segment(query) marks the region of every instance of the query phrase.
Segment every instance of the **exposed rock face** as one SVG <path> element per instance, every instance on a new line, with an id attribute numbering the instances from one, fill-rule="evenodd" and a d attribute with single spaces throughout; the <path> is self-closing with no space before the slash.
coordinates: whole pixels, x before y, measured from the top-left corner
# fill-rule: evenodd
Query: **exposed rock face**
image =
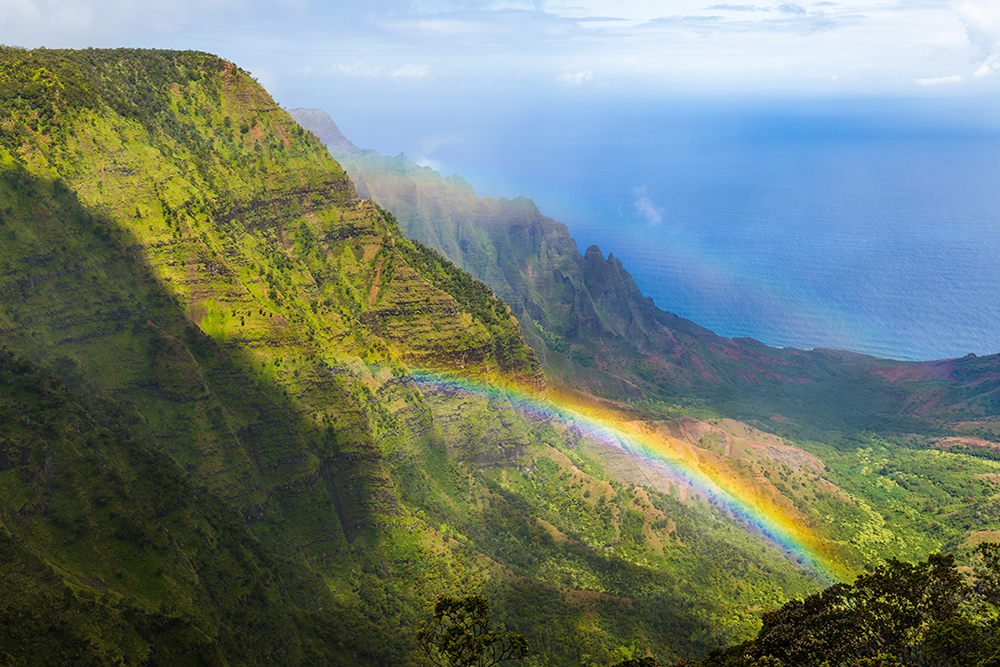
<path id="1" fill-rule="evenodd" d="M 957 408 L 963 412 L 990 417 L 1000 413 L 1000 354 L 981 356 L 971 354 L 960 358 L 914 363 L 886 365 L 874 371 L 894 383 L 913 386 L 916 392 L 907 399 L 906 408 L 911 412 L 930 415 L 951 411 Z"/>

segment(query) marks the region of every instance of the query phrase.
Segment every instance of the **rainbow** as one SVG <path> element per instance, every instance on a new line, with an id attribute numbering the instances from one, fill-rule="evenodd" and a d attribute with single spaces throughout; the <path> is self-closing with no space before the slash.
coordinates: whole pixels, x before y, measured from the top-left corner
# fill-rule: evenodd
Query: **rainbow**
<path id="1" fill-rule="evenodd" d="M 830 542 L 773 503 L 753 492 L 749 485 L 684 456 L 661 437 L 643 431 L 636 422 L 626 420 L 612 402 L 587 402 L 569 392 L 561 392 L 552 400 L 546 400 L 517 388 L 488 385 L 460 376 L 427 371 L 415 371 L 412 377 L 417 386 L 444 393 L 467 395 L 506 402 L 528 418 L 559 423 L 576 429 L 586 436 L 606 446 L 622 450 L 630 456 L 645 459 L 645 465 L 654 466 L 674 483 L 684 485 L 728 515 L 748 531 L 770 542 L 798 566 L 807 569 L 823 581 L 841 581 L 849 576 L 850 570 L 836 554 Z"/>

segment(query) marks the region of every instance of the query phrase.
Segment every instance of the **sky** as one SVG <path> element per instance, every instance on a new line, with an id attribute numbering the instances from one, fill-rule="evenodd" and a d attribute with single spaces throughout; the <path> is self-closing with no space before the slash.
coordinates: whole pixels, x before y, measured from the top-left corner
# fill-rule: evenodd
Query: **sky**
<path id="1" fill-rule="evenodd" d="M 531 108 L 559 109 L 555 116 L 599 104 L 643 104 L 650 100 L 724 97 L 729 100 L 757 97 L 844 98 L 891 96 L 916 99 L 952 97 L 993 100 L 1000 96 L 1000 0 L 728 0 L 344 0 L 337 2 L 305 0 L 0 0 L 0 43 L 31 48 L 136 47 L 190 49 L 212 52 L 250 71 L 284 108 L 324 108 L 357 145 L 393 155 L 404 151 L 420 163 L 449 171 L 465 165 L 443 163 L 438 147 L 464 142 L 474 131 L 467 122 L 478 115 L 503 123 L 531 121 Z"/>
<path id="2" fill-rule="evenodd" d="M 153 4 L 136 0 L 0 0 L 0 43 L 29 47 L 133 47 L 188 48 L 213 52 L 249 70 L 286 106 L 316 106 L 324 91 L 337 89 L 357 106 L 374 105 L 377 97 L 405 96 L 423 101 L 480 98 L 505 101 L 586 90 L 592 95 L 753 93 L 823 95 L 971 95 L 1000 90 L 1000 2 L 994 0 L 864 0 L 797 2 L 793 0 L 443 0 L 348 0 L 336 3 L 305 0 L 162 0 Z"/>
<path id="3" fill-rule="evenodd" d="M 751 0 L 601 0 L 158 0 L 0 0 L 0 43 L 31 48 L 136 47 L 190 49 L 212 52 L 250 71 L 284 108 L 324 108 L 357 145 L 393 155 L 403 151 L 424 165 L 440 168 L 463 166 L 442 164 L 437 148 L 467 139 L 468 119 L 480 115 L 501 122 L 530 122 L 530 110 L 543 105 L 572 115 L 572 108 L 619 102 L 641 104 L 650 99 L 779 97 L 844 98 L 891 96 L 909 98 L 961 97 L 994 100 L 1000 93 L 1000 0 Z"/>

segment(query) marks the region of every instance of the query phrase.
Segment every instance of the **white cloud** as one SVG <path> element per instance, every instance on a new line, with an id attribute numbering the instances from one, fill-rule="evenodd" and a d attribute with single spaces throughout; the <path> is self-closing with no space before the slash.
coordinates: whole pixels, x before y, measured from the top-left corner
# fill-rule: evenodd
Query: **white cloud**
<path id="1" fill-rule="evenodd" d="M 961 0 L 952 2 L 952 8 L 956 13 L 965 26 L 969 41 L 978 51 L 980 63 L 973 76 L 980 78 L 1000 70 L 1000 14 L 1000 4 L 994 0 Z"/>
<path id="2" fill-rule="evenodd" d="M 539 8 L 540 2 L 536 2 L 532 0 L 494 0 L 488 3 L 488 8 L 493 11 L 506 10 L 516 10 L 531 11 Z"/>
<path id="3" fill-rule="evenodd" d="M 331 66 L 327 69 L 327 74 L 345 76 L 353 78 L 366 78 L 370 79 L 384 77 L 421 79 L 430 75 L 431 69 L 429 65 L 415 65 L 410 63 L 394 68 L 357 61 L 350 64 L 338 63 Z M 296 70 L 296 73 L 312 69 L 308 67 Z"/>
<path id="4" fill-rule="evenodd" d="M 588 70 L 575 73 L 567 72 L 556 77 L 557 81 L 570 85 L 581 85 L 582 83 L 593 79 L 593 70 Z"/>
<path id="5" fill-rule="evenodd" d="M 706 10 L 713 11 L 728 11 L 741 12 L 764 11 L 770 11 L 771 7 L 759 7 L 752 5 L 717 4 L 706 7 Z"/>
<path id="6" fill-rule="evenodd" d="M 661 208 L 657 207 L 651 199 L 645 195 L 647 188 L 645 185 L 632 190 L 635 196 L 634 205 L 637 211 L 646 221 L 649 226 L 655 226 L 660 225 L 663 221 L 665 213 Z"/>
<path id="7" fill-rule="evenodd" d="M 973 77 L 983 77 L 1000 71 L 1000 55 L 993 54 L 987 58 L 974 73 Z"/>
<path id="8" fill-rule="evenodd" d="M 328 70 L 328 74 L 341 75 L 356 78 L 376 78 L 384 74 L 384 68 L 359 61 L 351 64 L 338 63 L 331 66 Z"/>
<path id="9" fill-rule="evenodd" d="M 952 8 L 966 26 L 970 41 L 981 48 L 984 52 L 988 52 L 1000 39 L 1000 4 L 993 0 L 963 0 L 952 3 Z"/>
<path id="10" fill-rule="evenodd" d="M 954 29 L 941 31 L 921 41 L 921 43 L 929 46 L 947 50 L 949 49 L 957 51 L 968 47 L 969 41 L 967 33 L 961 29 L 961 26 L 955 26 Z"/>
<path id="11" fill-rule="evenodd" d="M 544 84 L 598 90 L 808 92 L 826 89 L 833 74 L 839 75 L 837 86 L 851 93 L 898 91 L 928 73 L 953 72 L 978 85 L 1000 90 L 1000 63 L 1000 0 L 719 0 L 350 0 L 332 5 L 303 0 L 162 0 L 152 4 L 126 0 L 0 0 L 0 42 L 30 47 L 129 46 L 200 49 L 218 54 L 245 67 L 262 62 L 287 90 L 307 91 L 307 81 L 320 74 L 352 79 L 367 96 L 381 80 L 419 82 L 469 96 L 483 89 L 509 85 L 525 91 Z M 857 62 L 873 64 L 871 71 L 859 72 Z"/>
<path id="12" fill-rule="evenodd" d="M 394 78 L 414 78 L 419 79 L 427 77 L 430 73 L 431 69 L 429 65 L 415 65 L 408 62 L 406 65 L 392 70 L 390 75 Z"/>
<path id="13" fill-rule="evenodd" d="M 927 86 L 961 82 L 963 78 L 959 75 L 951 75 L 951 76 L 931 78 L 922 78 L 916 79 L 916 83 L 922 86 Z"/>
<path id="14" fill-rule="evenodd" d="M 801 5 L 788 3 L 787 4 L 783 4 L 778 7 L 778 11 L 799 15 L 804 15 L 808 12 Z"/>
<path id="15" fill-rule="evenodd" d="M 430 35 L 449 36 L 463 36 L 478 28 L 478 24 L 469 21 L 451 20 L 421 20 L 411 24 L 413 31 Z M 400 24 L 401 27 L 405 24 Z"/>

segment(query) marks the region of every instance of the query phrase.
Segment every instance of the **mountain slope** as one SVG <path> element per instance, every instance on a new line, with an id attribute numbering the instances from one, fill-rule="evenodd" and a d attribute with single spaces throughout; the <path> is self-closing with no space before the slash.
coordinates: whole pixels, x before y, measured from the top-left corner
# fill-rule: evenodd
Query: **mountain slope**
<path id="1" fill-rule="evenodd" d="M 918 366 L 838 351 L 775 349 L 750 339 L 726 339 L 660 308 L 643 296 L 619 259 L 592 246 L 580 253 L 566 226 L 546 217 L 530 201 L 482 198 L 458 175 L 445 179 L 429 168 L 421 168 L 404 156 L 389 157 L 354 146 L 323 111 L 296 109 L 289 113 L 323 140 L 365 194 L 395 212 L 405 233 L 437 249 L 490 286 L 513 307 L 532 346 L 555 381 L 610 397 L 701 398 L 733 417 L 766 423 L 772 415 L 826 431 L 856 429 L 927 432 L 937 429 L 942 420 L 992 420 L 998 415 L 996 373 L 1000 372 L 1000 355 L 935 363 L 936 373 L 914 371 Z M 944 366 L 957 369 L 949 374 L 940 371 Z"/>
<path id="2" fill-rule="evenodd" d="M 413 631 L 437 594 L 487 593 L 500 619 L 524 634 L 552 664 L 610 663 L 625 651 L 652 651 L 662 656 L 696 655 L 757 631 L 755 612 L 816 589 L 827 580 L 683 485 L 644 489 L 630 485 L 642 458 L 627 454 L 605 464 L 597 437 L 572 423 L 523 408 L 523 396 L 537 401 L 548 387 L 509 307 L 435 251 L 405 239 L 393 214 L 357 197 L 351 180 L 317 140 L 299 127 L 239 68 L 207 53 L 132 50 L 30 51 L 4 48 L 0 58 L 0 334 L 35 380 L 2 399 L 7 420 L 16 421 L 33 392 L 56 397 L 29 415 L 30 429 L 5 451 L 0 479 L 7 556 L 30 600 L 101 629 L 150 613 L 148 626 L 129 620 L 118 647 L 45 656 L 105 664 L 150 662 L 151 647 L 175 657 L 193 636 L 204 649 L 191 663 L 408 664 L 415 654 Z M 67 425 L 98 421 L 102 412 L 113 417 L 106 444 L 90 444 L 62 435 Z M 53 452 L 61 509 L 44 503 L 47 452 Z M 89 450 L 99 459 L 120 459 L 123 483 L 95 468 Z M 56 629 L 31 624 L 30 640 L 49 644 Z M 236 563 L 202 562 L 196 554 L 215 549 Z M 27 637 L 0 630 L 0 646 L 20 646 Z M 34 602 L 11 609 L 12 617 L 29 617 Z M 81 643 L 102 634 L 79 626 Z M 275 618 L 264 624 L 257 611 L 269 608 Z M 470 387 L 448 384 L 457 373 Z M 78 403 L 66 414 L 56 404 Z"/>
<path id="3" fill-rule="evenodd" d="M 579 251 L 566 232 L 524 200 L 490 204 L 494 222 L 453 234 L 483 266 L 497 265 L 515 308 L 430 248 L 404 238 L 395 214 L 359 197 L 341 165 L 239 68 L 207 53 L 132 50 L 30 51 L 3 48 L 0 62 L 0 337 L 16 356 L 3 356 L 0 398 L 0 577 L 23 595 L 0 600 L 2 658 L 104 664 L 411 664 L 417 656 L 413 631 L 439 594 L 486 593 L 499 620 L 523 634 L 549 664 L 602 665 L 650 652 L 667 661 L 754 636 L 762 613 L 883 556 L 919 553 L 943 544 L 960 546 L 996 528 L 996 463 L 968 437 L 947 452 L 917 438 L 909 455 L 880 435 L 844 431 L 816 458 L 789 441 L 713 414 L 699 402 L 683 407 L 650 400 L 619 403 L 547 383 L 512 311 L 516 311 L 559 377 L 608 393 L 721 389 L 715 404 L 745 400 L 744 385 L 763 387 L 756 410 L 796 404 L 795 384 L 755 371 L 773 364 L 841 378 L 841 384 L 814 382 L 830 395 L 867 367 L 864 358 L 825 351 L 807 355 L 724 339 L 651 308 L 617 260 Z M 806 531 L 788 546 L 754 522 L 768 512 Z M 869 417 L 886 394 L 855 392 L 861 417 Z M 721 502 L 713 484 L 739 494 L 750 510 Z M 988 360 L 972 369 L 988 385 Z M 934 504 L 933 524 L 915 508 Z M 676 339 L 677 356 L 662 353 Z"/>
<path id="4" fill-rule="evenodd" d="M 290 113 L 325 141 L 364 193 L 395 211 L 403 229 L 435 247 L 485 281 L 511 303 L 550 377 L 550 395 L 580 395 L 569 387 L 624 401 L 620 421 L 637 425 L 634 432 L 654 439 L 667 432 L 671 455 L 725 481 L 726 487 L 759 500 L 761 509 L 816 528 L 852 567 L 867 567 L 885 556 L 917 560 L 940 548 L 966 555 L 970 546 L 999 535 L 995 462 L 1000 455 L 1000 421 L 996 404 L 999 355 L 920 363 L 895 362 L 836 350 L 774 349 L 751 339 L 726 339 L 658 308 L 642 296 L 619 259 L 591 247 L 581 254 L 565 226 L 543 216 L 530 201 L 481 198 L 458 176 L 446 178 L 401 156 L 389 157 L 355 147 L 323 112 L 296 110 Z M 621 448 L 590 444 L 582 449 L 618 480 L 656 489 L 670 483 L 653 466 L 621 458 Z M 591 397 L 583 399 L 603 410 L 606 402 Z"/>
<path id="5" fill-rule="evenodd" d="M 390 467 L 410 469 L 415 483 L 427 483 L 419 464 L 435 437 L 432 415 L 412 384 L 399 380 L 408 361 L 538 389 L 543 381 L 507 307 L 487 293 L 442 292 L 434 283 L 465 280 L 451 265 L 405 240 L 384 213 L 356 198 L 349 179 L 323 148 L 282 113 L 264 91 L 232 65 L 207 54 L 138 51 L 32 52 L 4 50 L 0 203 L 3 211 L 0 322 L 5 344 L 61 373 L 77 389 L 121 404 L 136 417 L 136 429 L 186 470 L 191 482 L 232 507 L 271 554 L 317 568 L 336 580 L 350 574 L 349 550 L 407 516 L 384 454 L 414 458 Z"/>
<path id="6" fill-rule="evenodd" d="M 375 628 L 345 610 L 314 572 L 274 554 L 254 538 L 237 512 L 196 486 L 176 463 L 129 431 L 135 415 L 120 412 L 114 404 L 84 400 L 69 393 L 57 379 L 4 350 L 0 354 L 0 421 L 4 426 L 0 457 L 0 552 L 0 628 L 0 663 L 15 665 L 88 664 L 200 665 L 259 664 L 281 661 L 314 664 L 349 663 L 326 643 L 334 635 L 366 660 L 378 660 L 369 646 L 355 640 Z"/>
<path id="7" fill-rule="evenodd" d="M 463 310 L 453 297 L 430 286 L 395 247 L 418 253 L 377 210 L 355 199 L 351 184 L 337 164 L 274 105 L 266 93 L 233 66 L 207 55 L 119 52 L 110 61 L 99 53 L 39 53 L 32 62 L 16 51 L 9 54 L 15 72 L 29 72 L 50 83 L 35 103 L 38 120 L 17 125 L 31 114 L 12 114 L 5 123 L 5 273 L 0 279 L 9 297 L 0 318 L 9 344 L 48 364 L 66 361 L 109 397 L 134 402 L 164 450 L 216 493 L 236 504 L 261 533 L 290 554 L 316 558 L 398 510 L 375 440 L 400 427 L 369 398 L 372 392 L 406 393 L 364 367 L 366 361 L 384 364 L 387 370 L 410 359 L 533 384 L 540 382 L 531 352 L 517 341 L 516 326 L 499 302 L 490 306 L 488 323 Z M 341 525 L 323 525 L 314 512 L 336 500 Z M 47 107 L 61 112 L 46 122 Z M 309 481 L 326 477 L 325 487 Z"/>

